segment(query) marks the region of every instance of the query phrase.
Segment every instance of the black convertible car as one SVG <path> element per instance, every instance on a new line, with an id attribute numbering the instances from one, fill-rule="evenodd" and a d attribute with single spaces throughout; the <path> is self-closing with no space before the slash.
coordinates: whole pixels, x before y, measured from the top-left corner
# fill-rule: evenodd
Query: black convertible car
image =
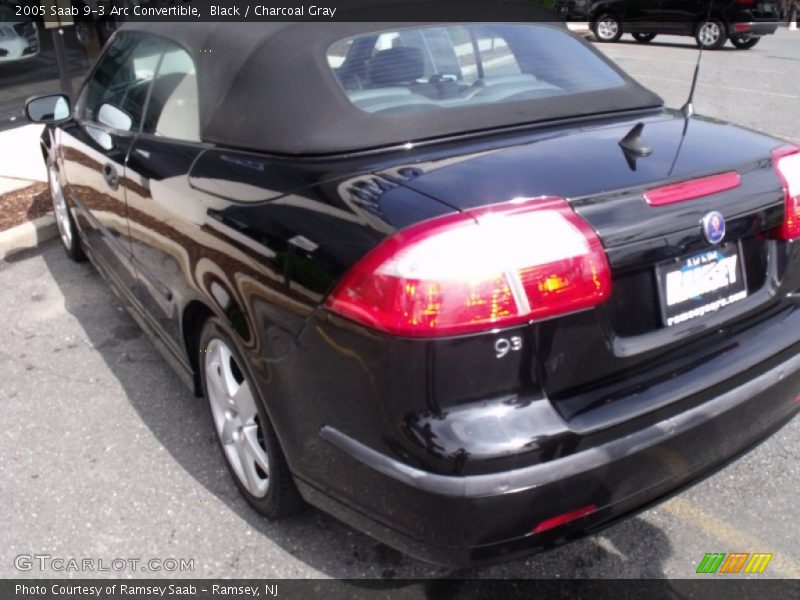
<path id="1" fill-rule="evenodd" d="M 663 108 L 662 101 L 561 25 L 545 23 L 341 23 L 127 24 L 114 34 L 72 106 L 66 96 L 52 95 L 29 100 L 28 118 L 51 124 L 41 138 L 61 239 L 71 258 L 89 257 L 189 386 L 207 399 L 223 453 L 237 486 L 256 511 L 273 518 L 289 514 L 306 501 L 387 543 L 420 558 L 443 564 L 477 564 L 524 554 L 589 533 L 695 481 L 774 432 L 800 411 L 800 150 L 770 136 Z"/>

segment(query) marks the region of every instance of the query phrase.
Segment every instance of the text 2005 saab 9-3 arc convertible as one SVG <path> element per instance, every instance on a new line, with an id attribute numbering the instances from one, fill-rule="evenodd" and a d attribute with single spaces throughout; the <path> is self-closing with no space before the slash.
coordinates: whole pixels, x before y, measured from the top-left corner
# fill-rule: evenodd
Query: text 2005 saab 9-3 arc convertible
<path id="1" fill-rule="evenodd" d="M 711 472 L 784 425 L 800 408 L 800 149 L 768 136 L 670 109 L 587 43 L 553 23 L 359 23 L 125 25 L 114 35 L 71 106 L 64 96 L 38 97 L 26 105 L 31 120 L 50 123 L 42 139 L 61 239 L 71 258 L 89 257 L 186 382 L 206 400 L 231 477 L 254 509 L 272 519 L 290 513 L 305 501 L 411 555 L 442 564 L 479 564 L 522 555 L 596 530 Z"/>

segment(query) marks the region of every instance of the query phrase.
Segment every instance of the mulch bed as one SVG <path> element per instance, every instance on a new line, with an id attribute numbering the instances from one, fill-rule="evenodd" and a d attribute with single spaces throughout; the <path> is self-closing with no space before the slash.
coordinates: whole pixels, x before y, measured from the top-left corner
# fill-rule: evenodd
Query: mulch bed
<path id="1" fill-rule="evenodd" d="M 48 185 L 44 183 L 35 183 L 24 188 L 0 195 L 0 232 L 42 216 L 52 211 L 52 205 Z"/>

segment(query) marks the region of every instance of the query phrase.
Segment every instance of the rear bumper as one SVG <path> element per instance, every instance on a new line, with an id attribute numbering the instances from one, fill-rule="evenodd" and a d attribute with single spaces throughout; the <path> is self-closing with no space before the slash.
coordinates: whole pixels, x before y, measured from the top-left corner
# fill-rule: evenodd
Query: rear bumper
<path id="1" fill-rule="evenodd" d="M 800 355 L 795 355 L 693 408 L 600 445 L 575 452 L 563 447 L 563 456 L 523 468 L 493 473 L 458 477 L 427 472 L 380 453 L 328 426 L 319 435 L 337 449 L 338 472 L 348 474 L 341 489 L 353 492 L 346 499 L 323 493 L 313 486 L 300 482 L 301 490 L 309 501 L 397 549 L 434 563 L 457 566 L 483 564 L 513 558 L 579 537 L 649 504 L 711 472 L 769 435 L 800 411 Z M 561 515 L 592 510 L 587 514 L 541 532 L 542 525 Z"/>
<path id="2" fill-rule="evenodd" d="M 732 24 L 729 34 L 734 35 L 760 36 L 773 34 L 777 31 L 779 24 L 773 21 L 767 22 L 741 22 Z"/>

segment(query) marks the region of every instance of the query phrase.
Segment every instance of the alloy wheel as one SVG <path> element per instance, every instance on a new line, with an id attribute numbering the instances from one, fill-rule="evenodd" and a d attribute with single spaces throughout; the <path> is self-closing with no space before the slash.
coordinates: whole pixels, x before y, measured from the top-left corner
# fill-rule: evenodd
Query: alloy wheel
<path id="1" fill-rule="evenodd" d="M 55 218 L 63 244 L 69 250 L 72 248 L 73 240 L 72 228 L 67 205 L 64 197 L 63 192 L 58 180 L 58 173 L 54 167 L 50 166 L 48 170 L 50 190 Z"/>
<path id="2" fill-rule="evenodd" d="M 705 22 L 699 28 L 697 36 L 698 39 L 704 47 L 715 47 L 718 43 L 723 34 L 719 24 L 712 22 Z"/>
<path id="3" fill-rule="evenodd" d="M 250 494 L 257 498 L 265 497 L 269 488 L 269 461 L 255 398 L 251 386 L 227 344 L 218 338 L 213 338 L 205 350 L 205 364 L 206 392 L 215 426 L 228 461 L 235 475 Z"/>
<path id="4" fill-rule="evenodd" d="M 597 37 L 604 41 L 613 40 L 618 36 L 619 30 L 619 24 L 612 18 L 607 17 L 598 21 L 596 28 Z"/>
<path id="5" fill-rule="evenodd" d="M 746 35 L 741 35 L 739 36 L 731 36 L 730 40 L 734 47 L 738 49 L 749 49 L 755 46 L 759 42 L 761 38 L 756 36 Z"/>

